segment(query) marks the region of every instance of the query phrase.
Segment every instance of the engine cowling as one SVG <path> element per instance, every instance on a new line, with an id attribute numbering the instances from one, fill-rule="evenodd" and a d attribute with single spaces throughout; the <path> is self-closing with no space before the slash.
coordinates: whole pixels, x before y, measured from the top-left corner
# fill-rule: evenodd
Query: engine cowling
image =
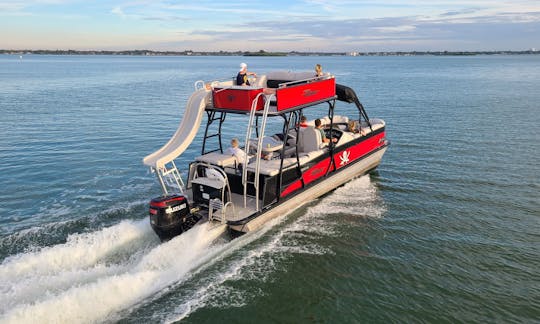
<path id="1" fill-rule="evenodd" d="M 149 213 L 151 226 L 162 241 L 166 241 L 192 228 L 200 219 L 199 217 L 190 213 L 190 209 L 188 201 L 186 197 L 182 195 L 171 195 L 154 198 L 150 202 Z"/>

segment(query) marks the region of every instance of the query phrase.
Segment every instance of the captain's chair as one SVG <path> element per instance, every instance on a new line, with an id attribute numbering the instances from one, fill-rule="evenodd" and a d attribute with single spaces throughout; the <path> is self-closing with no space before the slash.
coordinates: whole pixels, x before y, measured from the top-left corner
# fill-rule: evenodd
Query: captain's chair
<path id="1" fill-rule="evenodd" d="M 301 133 L 302 134 L 299 140 L 303 141 L 301 146 L 302 152 L 306 152 L 305 153 L 318 150 L 321 148 L 322 140 L 321 134 L 319 130 L 312 126 L 308 126 L 308 127 L 304 129 Z"/>

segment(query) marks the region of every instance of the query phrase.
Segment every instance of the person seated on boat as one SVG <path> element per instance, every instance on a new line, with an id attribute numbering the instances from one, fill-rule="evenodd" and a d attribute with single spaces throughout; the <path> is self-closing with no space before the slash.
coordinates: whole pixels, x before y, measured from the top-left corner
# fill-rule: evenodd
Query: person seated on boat
<path id="1" fill-rule="evenodd" d="M 274 155 L 273 152 L 264 153 L 264 151 L 261 155 L 261 158 L 265 160 L 270 160 L 272 159 Z"/>
<path id="2" fill-rule="evenodd" d="M 331 140 L 326 137 L 326 135 L 324 131 L 322 123 L 320 119 L 316 119 L 315 122 L 315 127 L 321 134 L 321 138 L 323 143 L 328 143 L 331 141 L 334 143 L 338 141 L 337 140 L 336 138 L 332 138 Z"/>
<path id="3" fill-rule="evenodd" d="M 300 123 L 297 125 L 301 128 L 305 128 L 309 126 L 307 123 L 307 119 L 305 115 L 302 115 L 300 118 Z"/>
<path id="4" fill-rule="evenodd" d="M 236 85 L 247 86 L 251 86 L 251 84 L 248 78 L 248 76 L 252 76 L 257 77 L 257 74 L 253 72 L 248 72 L 247 69 L 247 64 L 245 63 L 241 63 L 240 65 L 240 69 L 237 75 L 236 81 Z M 275 94 L 277 90 L 270 88 L 263 88 L 263 93 L 266 95 Z"/>
<path id="5" fill-rule="evenodd" d="M 321 64 L 316 64 L 315 67 L 315 77 L 322 77 L 323 75 L 322 67 Z"/>
<path id="6" fill-rule="evenodd" d="M 365 133 L 361 128 L 358 122 L 359 121 L 351 120 L 348 123 L 347 131 L 348 129 L 348 131 L 354 133 L 352 134 L 356 134 L 360 133 L 363 137 L 365 134 Z"/>
<path id="7" fill-rule="evenodd" d="M 241 63 L 240 65 L 240 69 L 237 75 L 236 82 L 237 85 L 247 86 L 251 85 L 248 79 L 248 75 L 252 75 L 256 77 L 256 73 L 247 71 L 247 64 L 245 63 Z"/>
<path id="8" fill-rule="evenodd" d="M 234 156 L 236 159 L 237 164 L 241 170 L 244 163 L 246 159 L 246 153 L 239 146 L 239 142 L 237 138 L 233 138 L 231 141 L 231 147 L 229 147 L 226 153 Z M 251 158 L 248 157 L 248 165 L 251 161 Z"/>

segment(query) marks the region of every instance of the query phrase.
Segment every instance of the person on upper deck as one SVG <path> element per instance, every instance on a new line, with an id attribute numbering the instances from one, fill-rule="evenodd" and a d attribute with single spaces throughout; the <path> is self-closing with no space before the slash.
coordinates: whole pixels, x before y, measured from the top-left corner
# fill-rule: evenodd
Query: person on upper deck
<path id="1" fill-rule="evenodd" d="M 321 64 L 316 64 L 315 67 L 315 77 L 322 77 L 323 75 L 322 67 Z"/>
<path id="2" fill-rule="evenodd" d="M 248 79 L 248 75 L 253 75 L 251 76 L 257 77 L 257 74 L 253 72 L 248 72 L 247 69 L 247 64 L 245 63 L 241 63 L 240 66 L 240 70 L 237 75 L 236 81 L 236 85 L 247 86 L 251 86 L 251 85 Z M 268 88 L 263 88 L 263 92 L 265 95 L 269 95 L 276 94 L 276 89 Z"/>
<path id="3" fill-rule="evenodd" d="M 322 141 L 324 143 L 329 143 L 330 141 L 330 139 L 327 138 L 323 128 L 322 123 L 320 119 L 316 119 L 315 122 L 315 128 L 320 132 Z M 338 140 L 336 138 L 332 138 L 331 141 L 334 143 Z"/>
<path id="4" fill-rule="evenodd" d="M 245 63 L 241 63 L 240 65 L 240 69 L 237 75 L 236 81 L 236 85 L 249 86 L 250 86 L 250 83 L 247 76 L 252 75 L 256 77 L 256 73 L 247 71 L 247 64 Z"/>

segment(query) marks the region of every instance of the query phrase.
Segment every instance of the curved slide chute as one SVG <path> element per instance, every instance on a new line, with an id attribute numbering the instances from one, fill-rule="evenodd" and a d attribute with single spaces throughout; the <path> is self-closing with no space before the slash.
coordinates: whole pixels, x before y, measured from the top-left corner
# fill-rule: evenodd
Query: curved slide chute
<path id="1" fill-rule="evenodd" d="M 193 140 L 200 126 L 208 98 L 211 92 L 205 89 L 199 89 L 192 94 L 188 101 L 183 118 L 177 130 L 170 140 L 161 148 L 155 152 L 147 156 L 143 160 L 144 164 L 155 169 L 162 169 L 168 163 L 172 161 L 184 152 L 189 145 Z"/>

